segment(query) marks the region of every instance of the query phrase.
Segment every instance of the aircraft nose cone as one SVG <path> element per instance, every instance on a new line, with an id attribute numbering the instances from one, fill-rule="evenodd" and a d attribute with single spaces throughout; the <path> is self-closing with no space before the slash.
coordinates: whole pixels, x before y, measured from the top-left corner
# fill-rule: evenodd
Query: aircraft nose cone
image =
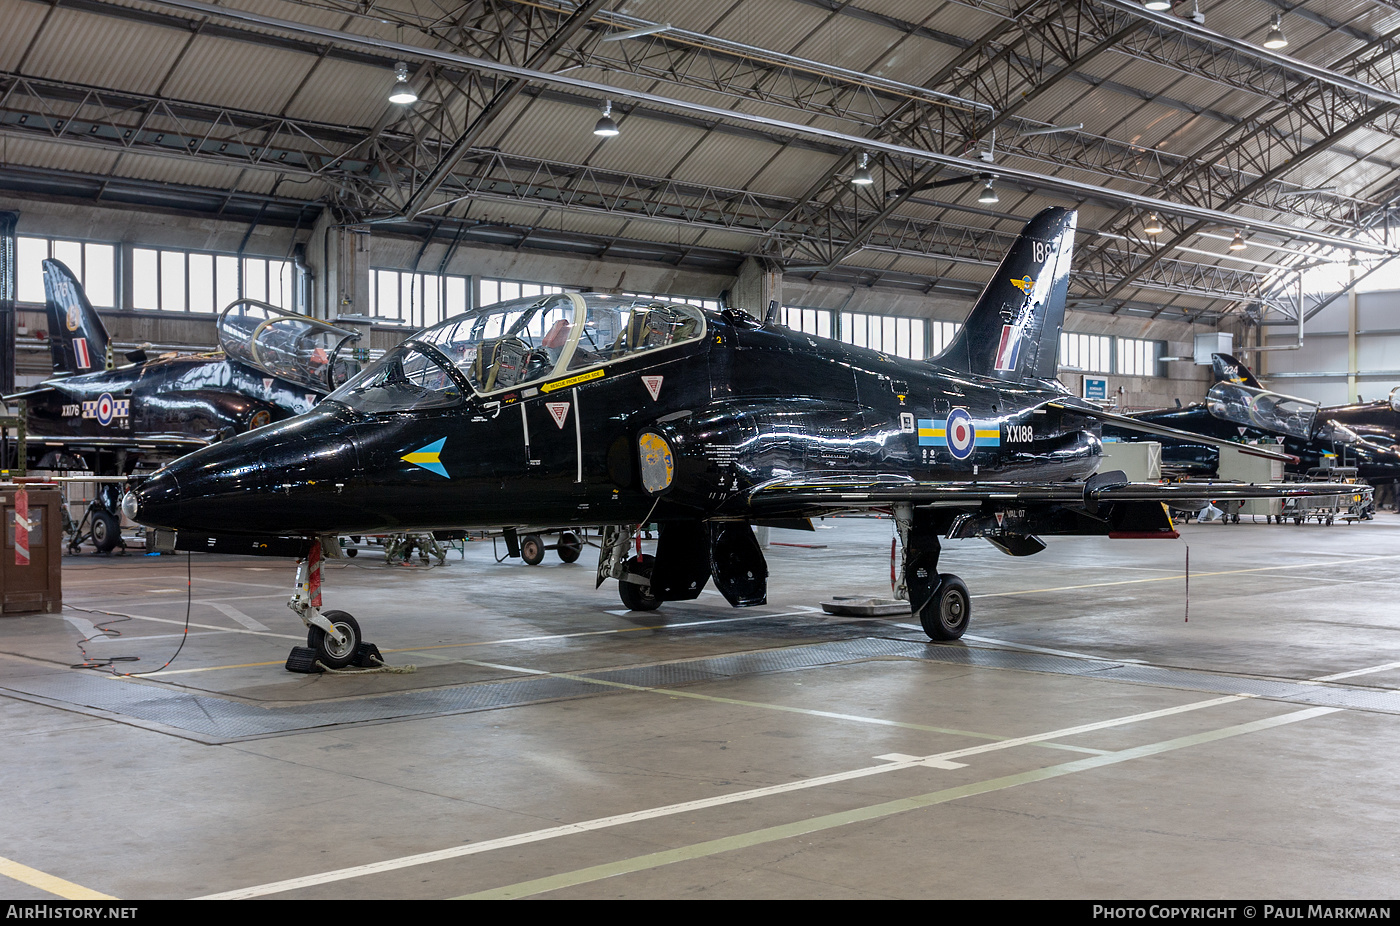
<path id="1" fill-rule="evenodd" d="M 177 523 L 179 516 L 180 488 L 178 481 L 173 474 L 165 471 L 159 471 L 130 490 L 123 499 L 122 506 L 124 513 L 134 521 L 150 527 L 172 527 Z"/>
<path id="2" fill-rule="evenodd" d="M 356 453 L 341 412 L 319 410 L 205 447 L 168 464 L 132 491 L 133 519 L 148 526 L 211 536 L 324 533 L 337 531 L 342 521 L 358 516 L 353 493 L 343 491 L 356 476 Z"/>

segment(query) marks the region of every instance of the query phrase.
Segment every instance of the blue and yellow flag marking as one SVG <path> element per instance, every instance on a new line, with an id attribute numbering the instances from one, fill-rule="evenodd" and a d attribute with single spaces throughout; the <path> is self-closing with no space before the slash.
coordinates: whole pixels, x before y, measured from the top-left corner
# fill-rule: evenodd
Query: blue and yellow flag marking
<path id="1" fill-rule="evenodd" d="M 401 459 L 445 478 L 451 478 L 440 461 L 440 454 L 445 441 L 445 437 L 402 456 Z"/>
<path id="2" fill-rule="evenodd" d="M 937 420 L 919 419 L 918 426 L 919 445 L 924 446 L 947 446 L 946 420 Z M 1000 431 L 998 427 L 987 427 L 989 422 L 975 422 L 975 446 L 1000 446 Z"/>
<path id="3" fill-rule="evenodd" d="M 920 419 L 917 423 L 918 446 L 944 447 L 949 449 L 957 459 L 964 459 L 971 454 L 974 447 L 1000 447 L 1001 437 L 999 423 L 995 421 L 982 421 L 971 419 L 971 428 L 966 425 L 967 418 L 961 427 L 956 427 L 950 441 L 949 419 Z"/>

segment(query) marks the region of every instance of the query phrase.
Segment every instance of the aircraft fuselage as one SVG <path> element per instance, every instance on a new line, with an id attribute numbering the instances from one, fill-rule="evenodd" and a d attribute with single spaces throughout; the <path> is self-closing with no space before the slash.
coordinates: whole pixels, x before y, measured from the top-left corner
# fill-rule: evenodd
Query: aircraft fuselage
<path id="1" fill-rule="evenodd" d="M 704 335 L 695 341 L 485 396 L 465 387 L 460 400 L 442 407 L 371 413 L 331 400 L 307 415 L 198 451 L 143 483 L 139 490 L 141 522 L 209 533 L 347 533 L 537 525 L 636 523 L 645 519 L 724 517 L 746 491 L 768 480 L 829 472 L 903 475 L 918 480 L 1022 480 L 1042 482 L 1080 481 L 1095 471 L 1100 441 L 1081 418 L 1041 404 L 1067 397 L 1058 384 L 1014 385 L 757 323 L 733 313 L 706 313 Z M 660 435 L 671 455 L 665 486 L 648 479 L 644 434 Z"/>
<path id="2" fill-rule="evenodd" d="M 68 448 L 125 446 L 135 450 L 142 445 L 186 447 L 210 442 L 309 410 L 319 397 L 300 387 L 216 357 L 179 356 L 98 372 L 52 379 L 22 395 L 27 404 L 26 423 L 34 450 L 45 448 L 45 437 Z"/>

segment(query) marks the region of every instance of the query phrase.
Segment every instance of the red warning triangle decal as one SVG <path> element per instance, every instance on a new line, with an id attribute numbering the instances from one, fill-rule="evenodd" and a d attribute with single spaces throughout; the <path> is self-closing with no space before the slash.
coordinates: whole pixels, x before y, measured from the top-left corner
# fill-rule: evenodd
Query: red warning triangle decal
<path id="1" fill-rule="evenodd" d="M 569 412 L 570 402 L 548 402 L 546 405 L 550 414 L 559 429 L 563 428 Z"/>
<path id="2" fill-rule="evenodd" d="M 663 382 L 663 376 L 659 375 L 647 375 L 640 377 L 654 402 L 659 398 L 659 392 Z"/>

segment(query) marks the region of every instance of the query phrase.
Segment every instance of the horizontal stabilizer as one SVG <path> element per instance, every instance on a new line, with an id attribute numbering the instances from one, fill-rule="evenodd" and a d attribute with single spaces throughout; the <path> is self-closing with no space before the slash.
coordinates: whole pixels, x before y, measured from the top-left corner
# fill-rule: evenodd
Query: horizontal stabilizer
<path id="1" fill-rule="evenodd" d="M 1094 406 L 1055 402 L 1046 403 L 1048 407 L 1055 408 L 1088 418 L 1111 424 L 1120 428 L 1193 443 L 1210 445 L 1218 448 L 1233 450 L 1251 456 L 1256 456 L 1288 463 L 1298 463 L 1299 457 L 1258 445 L 1248 445 L 1173 428 L 1102 410 Z"/>

